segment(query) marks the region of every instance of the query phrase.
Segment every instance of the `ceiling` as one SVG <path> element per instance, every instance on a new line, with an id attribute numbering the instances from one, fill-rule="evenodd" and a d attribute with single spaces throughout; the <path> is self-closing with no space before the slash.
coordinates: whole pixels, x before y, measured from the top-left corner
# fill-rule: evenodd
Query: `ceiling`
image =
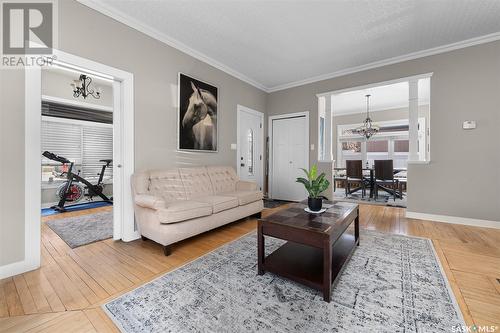
<path id="1" fill-rule="evenodd" d="M 334 116 L 349 114 L 362 113 L 366 113 L 366 95 L 370 93 L 370 112 L 374 112 L 402 108 L 408 108 L 409 104 L 409 86 L 408 82 L 400 82 L 392 84 L 345 92 L 332 95 L 332 108 Z M 430 101 L 430 78 L 419 79 L 418 87 L 419 105 L 428 105 Z"/>
<path id="2" fill-rule="evenodd" d="M 490 35 L 487 40 L 500 40 L 500 1 L 496 0 L 356 0 L 352 1 L 284 0 L 265 1 L 261 0 L 171 0 L 167 1 L 151 0 L 134 1 L 128 0 L 79 0 L 85 4 L 211 64 L 266 91 L 273 91 L 397 61 L 445 51 L 467 45 L 477 44 L 480 36 Z M 467 44 L 449 45 L 467 40 Z M 427 54 L 420 51 L 428 50 Z"/>

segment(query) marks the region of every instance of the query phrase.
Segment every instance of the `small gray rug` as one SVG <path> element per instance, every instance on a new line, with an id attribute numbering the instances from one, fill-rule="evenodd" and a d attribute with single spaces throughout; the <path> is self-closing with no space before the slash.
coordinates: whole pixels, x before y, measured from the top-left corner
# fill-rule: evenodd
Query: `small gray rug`
<path id="1" fill-rule="evenodd" d="M 47 225 L 62 239 L 67 243 L 69 247 L 74 248 L 101 240 L 107 239 L 113 236 L 113 212 L 103 212 L 101 213 L 90 214 L 79 216 L 53 220 L 48 222 Z"/>
<path id="2" fill-rule="evenodd" d="M 244 237 L 107 303 L 102 307 L 123 332 L 371 332 L 455 332 L 465 323 L 439 263 L 430 240 L 368 231 L 364 231 L 361 236 L 361 245 L 357 248 L 334 288 L 331 304 L 324 302 L 319 292 L 269 273 L 260 276 L 256 275 L 257 250 L 255 234 Z M 281 245 L 282 241 L 268 238 L 266 246 L 267 253 Z"/>

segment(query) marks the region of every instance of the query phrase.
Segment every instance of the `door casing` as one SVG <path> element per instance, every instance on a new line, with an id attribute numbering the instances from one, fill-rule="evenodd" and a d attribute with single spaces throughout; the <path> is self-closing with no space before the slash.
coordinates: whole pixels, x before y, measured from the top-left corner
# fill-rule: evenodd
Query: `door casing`
<path id="1" fill-rule="evenodd" d="M 41 188 L 41 151 L 41 67 L 33 66 L 25 69 L 25 209 L 25 243 L 24 260 L 0 267 L 0 279 L 9 276 L 39 268 L 41 253 L 41 227 L 40 218 L 41 202 L 40 198 Z M 134 214 L 131 189 L 129 185 L 129 181 L 134 171 L 134 81 L 133 74 L 119 69 L 64 52 L 53 48 L 53 54 L 58 62 L 73 69 L 99 73 L 112 77 L 119 85 L 119 101 L 120 107 L 114 111 L 119 113 L 118 124 L 120 132 L 121 143 L 118 151 L 114 152 L 115 166 L 121 165 L 121 176 L 119 182 L 118 189 L 114 187 L 115 191 L 120 191 L 122 198 L 122 202 L 120 211 L 115 212 L 115 218 L 119 223 L 115 228 L 117 233 L 114 238 L 118 237 L 125 241 L 129 241 L 139 238 L 139 234 L 135 229 Z"/>

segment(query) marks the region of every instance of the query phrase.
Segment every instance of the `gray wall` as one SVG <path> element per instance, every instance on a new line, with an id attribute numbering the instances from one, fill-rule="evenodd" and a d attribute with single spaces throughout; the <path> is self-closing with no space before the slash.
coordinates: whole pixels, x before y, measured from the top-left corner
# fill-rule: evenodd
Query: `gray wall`
<path id="1" fill-rule="evenodd" d="M 136 169 L 173 167 L 178 166 L 208 164 L 223 164 L 236 166 L 236 151 L 230 150 L 230 143 L 236 143 L 236 105 L 241 104 L 256 110 L 265 112 L 267 94 L 229 75 L 109 18 L 76 2 L 59 0 L 59 49 L 77 55 L 134 73 L 135 95 L 135 159 Z M 0 256 L 0 266 L 22 260 L 24 256 L 24 84 L 24 73 L 18 70 L 2 70 L 0 75 L 1 89 L 0 111 L 1 121 L 1 165 Z M 177 76 L 180 71 L 219 86 L 219 153 L 176 153 L 176 106 Z M 74 22 L 92 22 L 86 25 L 75 25 Z"/>
<path id="2" fill-rule="evenodd" d="M 430 72 L 434 73 L 431 80 L 431 98 L 430 125 L 431 163 L 427 165 L 409 165 L 408 211 L 500 221 L 500 176 L 500 152 L 498 136 L 500 132 L 500 104 L 497 99 L 500 92 L 500 42 L 490 43 L 365 71 L 272 93 L 268 97 L 267 111 L 269 115 L 273 115 L 310 110 L 310 142 L 317 145 L 317 99 L 315 94 Z M 476 120 L 478 127 L 471 131 L 461 130 L 461 123 L 466 120 Z M 310 151 L 310 163 L 316 163 L 318 151 Z"/>

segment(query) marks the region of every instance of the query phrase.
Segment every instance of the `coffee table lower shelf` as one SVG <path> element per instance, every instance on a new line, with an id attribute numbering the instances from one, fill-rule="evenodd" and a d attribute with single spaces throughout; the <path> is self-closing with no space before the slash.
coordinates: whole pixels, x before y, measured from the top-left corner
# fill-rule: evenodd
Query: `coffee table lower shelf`
<path id="1" fill-rule="evenodd" d="M 318 248 L 289 241 L 273 252 L 264 258 L 259 274 L 262 275 L 265 271 L 274 273 L 317 290 L 324 291 L 323 270 L 323 249 Z M 332 251 L 332 264 L 331 268 L 332 274 L 332 285 L 334 285 L 336 278 L 351 255 L 359 240 L 356 240 L 354 235 L 345 233 L 334 243 Z M 330 295 L 324 295 L 326 300 L 330 301 Z"/>

